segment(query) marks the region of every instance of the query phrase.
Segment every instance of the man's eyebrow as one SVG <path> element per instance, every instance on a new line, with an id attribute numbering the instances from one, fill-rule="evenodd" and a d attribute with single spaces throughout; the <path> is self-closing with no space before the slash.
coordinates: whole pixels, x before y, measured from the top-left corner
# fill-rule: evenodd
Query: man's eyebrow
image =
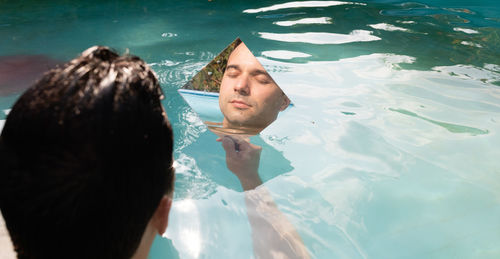
<path id="1" fill-rule="evenodd" d="M 251 72 L 250 74 L 254 76 L 259 75 L 264 75 L 270 78 L 272 77 L 267 73 L 267 71 L 259 69 L 257 69 L 252 71 Z"/>
<path id="2" fill-rule="evenodd" d="M 231 65 L 227 65 L 226 70 L 232 69 L 241 70 L 239 66 L 240 65 L 232 64 Z"/>
<path id="3" fill-rule="evenodd" d="M 256 70 L 253 70 L 249 73 L 253 76 L 262 75 L 264 75 L 272 79 L 270 75 L 268 74 L 266 70 L 258 69 L 254 69 Z M 237 64 L 229 64 L 231 65 L 227 65 L 226 70 L 232 69 L 236 69 L 236 70 L 240 71 L 242 70 L 240 66 Z"/>

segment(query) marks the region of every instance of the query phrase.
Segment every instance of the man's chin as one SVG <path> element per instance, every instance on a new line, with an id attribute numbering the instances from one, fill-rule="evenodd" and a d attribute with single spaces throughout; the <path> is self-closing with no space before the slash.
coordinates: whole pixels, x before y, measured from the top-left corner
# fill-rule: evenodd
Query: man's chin
<path id="1" fill-rule="evenodd" d="M 236 128 L 237 127 L 245 127 L 253 125 L 251 124 L 253 123 L 249 122 L 247 118 L 244 118 L 240 116 L 232 116 L 228 117 L 225 117 L 225 126 L 230 127 Z"/>

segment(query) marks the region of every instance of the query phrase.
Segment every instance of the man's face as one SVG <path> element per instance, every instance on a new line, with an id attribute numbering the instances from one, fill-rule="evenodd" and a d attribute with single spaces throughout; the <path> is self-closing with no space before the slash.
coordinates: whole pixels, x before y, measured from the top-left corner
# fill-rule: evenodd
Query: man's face
<path id="1" fill-rule="evenodd" d="M 221 83 L 219 95 L 219 106 L 224 116 L 223 127 L 238 128 L 242 127 L 262 129 L 266 127 L 275 120 L 279 112 L 283 110 L 288 106 L 290 101 L 249 50 L 242 42 L 231 54 L 227 63 L 226 69 Z"/>

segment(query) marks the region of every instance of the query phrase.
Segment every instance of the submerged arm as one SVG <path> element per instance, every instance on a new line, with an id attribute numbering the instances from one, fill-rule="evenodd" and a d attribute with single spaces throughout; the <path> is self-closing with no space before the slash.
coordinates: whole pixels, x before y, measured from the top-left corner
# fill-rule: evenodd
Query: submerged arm
<path id="1" fill-rule="evenodd" d="M 264 186 L 260 186 L 262 182 L 259 176 L 258 171 L 261 149 L 261 147 L 252 144 L 244 140 L 226 136 L 221 140 L 226 153 L 226 162 L 229 170 L 233 172 L 238 178 L 245 192 L 245 202 L 247 210 L 247 215 L 251 226 L 254 251 L 256 258 L 310 258 L 307 249 L 294 226 L 278 208 L 268 190 Z"/>

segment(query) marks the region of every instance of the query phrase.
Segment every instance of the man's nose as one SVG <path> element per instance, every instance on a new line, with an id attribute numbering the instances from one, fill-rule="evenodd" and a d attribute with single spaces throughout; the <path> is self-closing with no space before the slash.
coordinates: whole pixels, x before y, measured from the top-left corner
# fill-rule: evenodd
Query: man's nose
<path id="1" fill-rule="evenodd" d="M 250 92 L 249 82 L 249 78 L 248 75 L 244 74 L 242 75 L 240 75 L 235 83 L 234 87 L 234 91 L 239 93 L 243 95 L 248 95 Z"/>

